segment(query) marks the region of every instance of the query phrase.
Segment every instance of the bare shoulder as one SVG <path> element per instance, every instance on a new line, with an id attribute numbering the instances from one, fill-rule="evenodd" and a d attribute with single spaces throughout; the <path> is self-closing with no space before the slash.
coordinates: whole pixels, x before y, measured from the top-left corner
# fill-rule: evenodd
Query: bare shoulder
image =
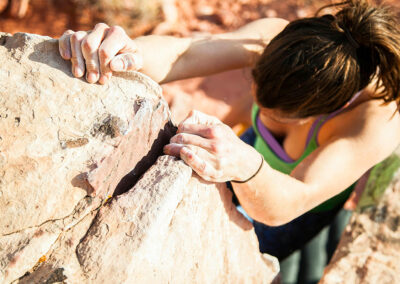
<path id="1" fill-rule="evenodd" d="M 326 123 L 318 138 L 321 144 L 328 143 L 333 139 L 346 139 L 353 143 L 357 147 L 363 148 L 367 151 L 373 151 L 379 157 L 381 155 L 382 159 L 394 151 L 396 147 L 400 144 L 400 116 L 396 102 L 387 103 L 385 104 L 382 100 L 370 99 L 359 104 L 348 111 L 344 112 Z"/>

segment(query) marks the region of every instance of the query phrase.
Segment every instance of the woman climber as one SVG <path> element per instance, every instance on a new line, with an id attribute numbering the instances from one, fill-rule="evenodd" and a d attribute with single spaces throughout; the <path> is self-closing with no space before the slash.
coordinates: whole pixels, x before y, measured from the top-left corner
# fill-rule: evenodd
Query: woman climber
<path id="1" fill-rule="evenodd" d="M 194 38 L 180 38 L 153 35 L 130 39 L 120 27 L 110 27 L 105 24 L 97 24 L 91 33 L 66 31 L 59 41 L 61 57 L 72 61 L 72 72 L 77 78 L 85 75 L 88 82 L 105 84 L 111 77 L 113 71 L 139 70 L 160 83 L 216 73 L 237 68 L 252 67 L 254 104 L 252 114 L 253 126 L 239 139 L 229 127 L 213 117 L 194 111 L 179 124 L 178 132 L 164 148 L 164 153 L 182 158 L 203 179 L 215 182 L 231 182 L 234 193 L 246 213 L 253 220 L 261 251 L 283 258 L 306 242 L 332 220 L 351 193 L 357 180 L 369 169 L 392 153 L 400 142 L 400 29 L 388 8 L 372 6 L 365 0 L 351 0 L 336 5 L 339 9 L 337 13 L 296 20 L 290 23 L 282 19 L 270 18 L 257 20 L 233 32 Z"/>

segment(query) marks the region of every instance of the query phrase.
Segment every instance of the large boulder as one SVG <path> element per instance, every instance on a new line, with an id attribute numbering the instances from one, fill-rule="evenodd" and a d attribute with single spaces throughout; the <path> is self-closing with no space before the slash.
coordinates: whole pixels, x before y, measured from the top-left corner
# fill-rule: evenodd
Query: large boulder
<path id="1" fill-rule="evenodd" d="M 69 63 L 59 58 L 57 41 L 50 38 L 27 34 L 0 34 L 0 282 L 49 283 L 66 281 L 72 283 L 169 282 L 235 282 L 252 281 L 269 283 L 278 272 L 276 259 L 258 253 L 258 244 L 251 224 L 237 212 L 231 201 L 231 194 L 224 184 L 208 184 L 192 175 L 192 170 L 182 162 L 166 156 L 160 157 L 163 148 L 176 129 L 171 123 L 168 107 L 162 96 L 161 87 L 144 75 L 136 72 L 116 75 L 107 86 L 91 85 L 72 76 Z"/>

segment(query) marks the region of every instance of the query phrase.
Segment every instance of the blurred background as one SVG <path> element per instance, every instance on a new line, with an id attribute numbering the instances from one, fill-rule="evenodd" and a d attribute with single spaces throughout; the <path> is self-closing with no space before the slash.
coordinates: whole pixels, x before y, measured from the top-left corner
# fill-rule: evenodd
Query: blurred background
<path id="1" fill-rule="evenodd" d="M 80 30 L 91 29 L 96 22 L 105 22 L 111 25 L 119 25 L 125 28 L 128 34 L 133 37 L 149 33 L 164 34 L 170 34 L 183 36 L 195 33 L 210 32 L 214 33 L 227 31 L 235 29 L 253 20 L 265 17 L 280 17 L 291 20 L 301 17 L 312 16 L 319 7 L 331 3 L 331 0 L 0 0 L 0 31 L 12 33 L 19 32 L 28 32 L 55 37 L 59 37 L 65 29 Z M 386 0 L 385 2 L 400 11 L 400 0 Z"/>
<path id="2" fill-rule="evenodd" d="M 143 35 L 153 34 L 181 36 L 195 36 L 213 33 L 221 33 L 234 30 L 247 23 L 260 18 L 269 17 L 280 17 L 289 20 L 312 16 L 321 7 L 333 2 L 330 0 L 0 0 L 0 32 L 14 33 L 19 32 L 27 32 L 59 38 L 66 29 L 79 30 L 90 30 L 97 22 L 104 22 L 110 25 L 121 25 L 132 38 Z M 216 116 L 235 130 L 238 135 L 251 125 L 250 112 L 252 104 L 250 69 L 231 71 L 204 78 L 195 78 L 162 85 L 165 98 L 169 103 L 174 123 L 179 123 L 192 108 Z M 320 265 L 310 271 L 316 275 L 311 281 L 302 281 L 299 271 L 299 264 L 291 264 L 286 270 L 295 271 L 283 273 L 283 283 L 317 283 L 325 265 Z M 392 6 L 396 14 L 400 17 L 400 0 L 386 0 L 385 3 Z M 335 12 L 328 9 L 324 12 Z M 285 267 L 282 263 L 282 270 L 285 271 Z M 374 3 L 383 3 L 378 0 Z M 342 223 L 341 228 L 346 225 Z"/>
<path id="3" fill-rule="evenodd" d="M 184 36 L 218 33 L 234 30 L 243 25 L 254 20 L 265 17 L 279 17 L 291 20 L 303 17 L 313 16 L 317 9 L 332 2 L 332 0 L 0 0 L 0 31 L 10 33 L 27 32 L 59 38 L 66 29 L 79 30 L 91 30 L 96 22 L 104 22 L 110 25 L 121 25 L 131 37 L 149 34 Z M 190 109 L 194 108 L 216 116 L 235 129 L 240 134 L 250 123 L 250 111 L 253 98 L 249 95 L 251 80 L 249 69 L 224 73 L 206 78 L 197 78 L 169 84 L 163 86 L 165 96 L 170 105 L 173 116 L 173 120 L 177 123 L 185 118 Z M 387 0 L 384 2 L 394 7 L 400 16 L 400 0 Z M 324 12 L 334 12 L 328 9 Z M 222 100 L 220 94 L 224 94 Z"/>

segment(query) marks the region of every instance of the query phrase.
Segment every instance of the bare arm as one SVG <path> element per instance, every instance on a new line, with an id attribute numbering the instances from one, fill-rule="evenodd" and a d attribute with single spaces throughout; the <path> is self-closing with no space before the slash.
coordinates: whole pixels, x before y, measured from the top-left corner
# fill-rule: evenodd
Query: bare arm
<path id="1" fill-rule="evenodd" d="M 229 33 L 189 38 L 179 38 L 167 36 L 158 36 L 154 35 L 141 37 L 131 40 L 120 27 L 109 27 L 104 24 L 98 24 L 91 33 L 66 31 L 60 39 L 60 53 L 64 59 L 71 59 L 72 63 L 73 73 L 76 77 L 82 77 L 85 72 L 94 76 L 87 76 L 88 81 L 92 83 L 97 82 L 104 83 L 111 77 L 112 71 L 118 71 L 139 70 L 148 75 L 156 81 L 162 83 L 188 78 L 208 75 L 232 69 L 241 68 L 252 65 L 257 59 L 271 39 L 287 25 L 287 20 L 271 18 L 257 20 L 233 32 Z M 75 72 L 77 68 L 82 72 Z"/>
<path id="2" fill-rule="evenodd" d="M 379 102 L 368 102 L 352 113 L 345 114 L 341 119 L 343 123 L 351 121 L 352 127 L 338 125 L 329 139 L 296 167 L 290 175 L 285 175 L 272 169 L 265 163 L 261 173 L 246 184 L 235 184 L 234 187 L 240 201 L 244 203 L 244 208 L 258 220 L 268 224 L 277 225 L 285 223 L 310 210 L 324 201 L 336 195 L 356 181 L 366 171 L 392 153 L 395 148 L 400 142 L 400 117 L 398 113 L 392 118 L 396 103 L 384 107 L 378 106 Z"/>
<path id="3" fill-rule="evenodd" d="M 248 214 L 254 219 L 269 225 L 280 225 L 290 221 L 339 193 L 356 181 L 365 171 L 388 156 L 400 142 L 400 116 L 398 112 L 393 116 L 396 106 L 394 102 L 385 106 L 380 106 L 380 101 L 369 101 L 359 106 L 356 110 L 343 114 L 325 142 L 298 165 L 291 174 L 287 175 L 273 169 L 265 162 L 259 173 L 252 179 L 245 184 L 233 183 L 234 190 L 241 204 Z M 252 175 L 258 168 L 260 157 L 256 150 L 235 137 L 229 127 L 217 123 L 212 125 L 190 124 L 180 127 L 179 134 L 173 137 L 170 144 L 166 147 L 166 153 L 179 156 L 195 170 L 201 176 L 210 181 L 244 180 Z"/>

